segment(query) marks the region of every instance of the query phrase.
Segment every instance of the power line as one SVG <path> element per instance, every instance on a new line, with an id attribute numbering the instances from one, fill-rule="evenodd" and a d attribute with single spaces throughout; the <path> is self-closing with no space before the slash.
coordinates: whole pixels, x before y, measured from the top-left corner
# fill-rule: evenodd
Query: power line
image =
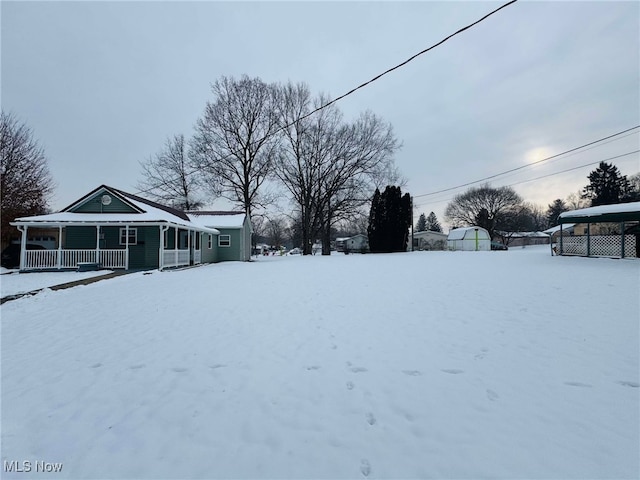
<path id="1" fill-rule="evenodd" d="M 567 154 L 601 142 L 608 139 L 612 138 L 631 131 L 640 128 L 640 124 L 631 128 L 622 131 L 571 149 L 537 161 L 532 163 L 511 169 L 477 180 L 452 187 L 424 194 L 415 195 L 414 198 L 429 196 L 449 191 L 468 186 L 488 180 L 535 165 Z"/>
<path id="2" fill-rule="evenodd" d="M 561 174 L 598 164 L 602 162 L 605 162 L 621 158 L 627 156 L 635 154 L 640 152 L 640 150 L 636 150 L 611 157 L 588 163 L 553 173 L 544 175 L 530 179 L 512 183 L 502 187 L 510 187 L 521 184 L 531 182 Z M 450 197 L 438 200 L 430 201 L 426 203 L 422 203 L 414 206 L 418 207 L 440 203 L 448 201 L 456 197 L 451 195 Z"/>
<path id="3" fill-rule="evenodd" d="M 264 141 L 304 119 L 355 93 L 358 90 L 376 81 L 385 75 L 402 67 L 420 56 L 441 45 L 450 39 L 471 28 L 485 20 L 499 11 L 517 2 L 519 0 L 511 0 L 480 18 L 472 23 L 465 26 L 436 43 L 425 49 L 415 54 L 406 60 L 395 66 L 390 68 L 374 77 L 370 80 L 356 87 L 334 99 L 324 104 L 310 112 L 283 126 L 270 134 L 266 135 L 258 141 L 253 142 L 254 145 Z M 137 194 L 144 193 L 148 193 L 156 188 L 150 188 L 148 189 L 136 192 Z M 186 173 L 187 177 L 200 170 L 196 169 Z M 229 154 L 224 158 L 229 158 L 233 155 Z"/>
<path id="4" fill-rule="evenodd" d="M 467 30 L 480 23 L 492 15 L 518 1 L 519 0 L 511 0 L 472 23 L 456 31 L 435 44 L 415 54 L 406 60 L 399 64 L 374 77 L 370 80 L 352 89 L 346 93 L 321 106 L 309 113 L 297 119 L 296 122 L 306 118 L 352 94 L 358 90 L 376 81 L 382 77 L 405 65 L 422 55 L 439 46 L 455 36 Z M 294 122 L 282 128 L 286 128 L 296 123 Z"/>

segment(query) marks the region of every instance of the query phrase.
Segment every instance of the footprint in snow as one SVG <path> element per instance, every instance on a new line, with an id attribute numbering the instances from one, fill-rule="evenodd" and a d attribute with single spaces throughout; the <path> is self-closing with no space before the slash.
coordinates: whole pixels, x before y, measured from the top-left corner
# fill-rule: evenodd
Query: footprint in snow
<path id="1" fill-rule="evenodd" d="M 441 371 L 445 373 L 452 374 L 459 374 L 464 373 L 464 370 L 456 369 L 442 369 Z"/>
<path id="2" fill-rule="evenodd" d="M 360 470 L 362 474 L 366 477 L 371 473 L 371 467 L 370 462 L 366 459 L 362 459 L 361 462 Z"/>
<path id="3" fill-rule="evenodd" d="M 317 365 L 312 365 L 314 366 L 308 366 L 307 365 L 306 370 L 310 371 L 313 370 L 319 370 L 321 367 Z"/>
<path id="4" fill-rule="evenodd" d="M 635 388 L 639 388 L 640 386 L 640 384 L 636 382 L 630 381 L 618 381 L 617 383 L 623 386 L 625 386 Z"/>
<path id="5" fill-rule="evenodd" d="M 102 365 L 101 363 L 97 363 L 92 365 L 89 367 L 93 369 L 101 367 Z"/>
<path id="6" fill-rule="evenodd" d="M 176 367 L 172 368 L 172 371 L 178 373 L 183 373 L 187 371 L 189 369 L 182 367 Z"/>
<path id="7" fill-rule="evenodd" d="M 145 364 L 136 364 L 138 365 L 133 365 L 129 367 L 129 369 L 134 370 L 141 369 L 145 367 Z"/>
<path id="8" fill-rule="evenodd" d="M 374 415 L 370 412 L 366 414 L 367 423 L 372 426 L 377 422 L 375 421 L 377 421 Z"/>
<path id="9" fill-rule="evenodd" d="M 572 382 L 564 382 L 565 385 L 570 386 L 576 387 L 591 388 L 592 386 L 592 385 L 580 382 L 576 382 L 570 381 Z"/>
<path id="10" fill-rule="evenodd" d="M 491 401 L 496 401 L 499 397 L 499 396 L 495 391 L 488 389 L 486 391 L 487 398 Z"/>
<path id="11" fill-rule="evenodd" d="M 419 376 L 423 374 L 420 371 L 416 370 L 403 370 L 402 373 L 409 376 Z"/>
<path id="12" fill-rule="evenodd" d="M 354 383 L 350 381 L 349 380 L 346 384 L 348 390 L 353 390 L 354 386 Z"/>
<path id="13" fill-rule="evenodd" d="M 224 364 L 217 364 L 209 366 L 210 369 L 216 369 L 226 367 L 226 365 Z"/>

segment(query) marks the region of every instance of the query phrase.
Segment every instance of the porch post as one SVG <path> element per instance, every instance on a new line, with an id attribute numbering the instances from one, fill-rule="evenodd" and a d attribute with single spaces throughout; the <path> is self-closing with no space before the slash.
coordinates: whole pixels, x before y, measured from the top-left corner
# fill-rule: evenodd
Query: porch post
<path id="1" fill-rule="evenodd" d="M 587 255 L 589 258 L 590 254 L 590 232 L 591 223 L 587 223 Z"/>
<path id="2" fill-rule="evenodd" d="M 178 263 L 178 228 L 176 227 L 174 227 L 175 234 L 174 249 L 174 265 L 175 267 Z"/>
<path id="3" fill-rule="evenodd" d="M 127 223 L 125 226 L 125 233 L 126 237 L 125 248 L 126 249 L 125 254 L 125 270 L 128 270 L 129 260 L 129 241 L 128 243 L 129 235 L 129 226 Z"/>
<path id="4" fill-rule="evenodd" d="M 189 255 L 189 265 L 191 265 L 193 260 L 191 250 L 191 238 L 192 232 L 189 228 L 187 231 L 188 235 L 187 236 L 187 248 Z"/>
<path id="5" fill-rule="evenodd" d="M 560 255 L 563 255 L 563 225 L 561 221 L 560 226 L 560 247 L 559 252 L 560 250 Z"/>
<path id="6" fill-rule="evenodd" d="M 57 263 L 57 269 L 61 270 L 62 264 L 62 227 L 60 224 L 59 229 L 58 242 Z"/>
<path id="7" fill-rule="evenodd" d="M 100 225 L 96 225 L 97 232 L 96 247 L 96 263 L 100 264 Z"/>
<path id="8" fill-rule="evenodd" d="M 624 258 L 625 256 L 625 235 L 624 233 L 625 223 L 623 220 L 620 225 L 621 233 L 621 258 Z"/>
<path id="9" fill-rule="evenodd" d="M 27 235 L 28 226 L 24 225 L 26 226 L 19 226 L 17 227 L 22 234 L 21 238 L 20 261 L 20 270 L 24 270 L 25 268 L 26 245 Z"/>

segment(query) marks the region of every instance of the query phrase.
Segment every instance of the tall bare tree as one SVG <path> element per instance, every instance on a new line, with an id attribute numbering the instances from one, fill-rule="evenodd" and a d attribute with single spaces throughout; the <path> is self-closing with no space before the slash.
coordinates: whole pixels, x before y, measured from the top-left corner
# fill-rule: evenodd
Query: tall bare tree
<path id="1" fill-rule="evenodd" d="M 34 138 L 31 129 L 25 124 L 18 121 L 13 114 L 0 112 L 0 164 L 1 228 L 2 246 L 6 245 L 18 231 L 8 223 L 19 217 L 45 213 L 49 198 L 54 188 L 54 183 L 49 170 L 47 160 L 43 149 Z"/>
<path id="2" fill-rule="evenodd" d="M 137 188 L 153 198 L 154 200 L 187 210 L 198 208 L 202 206 L 201 195 L 201 186 L 198 175 L 192 175 L 192 169 L 190 165 L 188 147 L 183 134 L 177 134 L 167 139 L 163 148 L 159 152 L 140 163 L 143 177 L 137 184 Z"/>
<path id="3" fill-rule="evenodd" d="M 351 215 L 357 210 L 370 202 L 377 184 L 391 181 L 391 176 L 397 175 L 393 156 L 400 146 L 393 132 L 393 127 L 371 112 L 364 112 L 354 123 L 341 125 L 334 134 L 334 139 L 330 144 L 328 162 L 323 165 L 320 181 L 318 208 L 322 238 L 322 255 L 330 255 L 330 233 L 333 225 Z"/>
<path id="4" fill-rule="evenodd" d="M 207 102 L 203 116 L 198 120 L 193 142 L 195 163 L 200 172 L 211 184 L 216 185 L 222 196 L 239 205 L 250 215 L 255 208 L 268 202 L 263 191 L 263 185 L 271 174 L 279 139 L 275 134 L 279 127 L 275 110 L 275 89 L 258 78 L 250 78 L 245 75 L 238 79 L 223 76 L 212 85 L 213 102 Z"/>
<path id="5" fill-rule="evenodd" d="M 495 231 L 498 226 L 498 222 L 504 222 L 506 214 L 517 211 L 522 203 L 522 198 L 510 187 L 493 188 L 488 184 L 477 187 L 473 187 L 462 193 L 455 196 L 445 209 L 445 218 L 451 223 L 459 225 L 478 226 L 485 228 L 489 233 L 491 238 L 495 238 Z"/>
<path id="6" fill-rule="evenodd" d="M 321 110 L 312 116 L 306 116 L 321 103 L 323 98 L 313 99 L 308 86 L 303 83 L 294 84 L 289 83 L 278 88 L 279 97 L 277 110 L 282 131 L 283 141 L 279 150 L 278 160 L 274 171 L 276 176 L 288 191 L 296 205 L 301 224 L 300 229 L 303 250 L 303 254 L 308 255 L 312 253 L 311 248 L 317 228 L 317 206 L 318 188 L 323 160 L 323 156 L 326 152 L 327 132 L 333 130 L 340 121 L 339 112 L 332 106 Z"/>

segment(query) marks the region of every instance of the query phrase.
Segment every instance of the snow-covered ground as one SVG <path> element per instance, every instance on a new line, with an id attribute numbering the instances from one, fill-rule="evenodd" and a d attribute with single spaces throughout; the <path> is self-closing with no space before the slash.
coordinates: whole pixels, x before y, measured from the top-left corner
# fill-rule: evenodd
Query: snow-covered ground
<path id="1" fill-rule="evenodd" d="M 38 473 L 37 478 L 444 478 L 526 478 L 530 479 L 639 478 L 639 345 L 640 261 L 549 256 L 548 246 L 500 252 L 418 252 L 405 254 L 265 257 L 251 263 L 226 263 L 173 272 L 137 273 L 63 291 L 49 290 L 2 305 L 2 459 L 6 470 L 2 478 L 26 478 L 15 469 L 28 460 L 34 473 L 38 462 L 62 463 L 62 474 Z"/>
<path id="2" fill-rule="evenodd" d="M 3 268 L 0 277 L 0 297 L 29 292 L 40 289 L 66 283 L 111 273 L 111 271 L 107 270 L 83 272 L 72 271 L 52 272 L 38 272 L 20 273 L 16 270 L 8 270 Z"/>

